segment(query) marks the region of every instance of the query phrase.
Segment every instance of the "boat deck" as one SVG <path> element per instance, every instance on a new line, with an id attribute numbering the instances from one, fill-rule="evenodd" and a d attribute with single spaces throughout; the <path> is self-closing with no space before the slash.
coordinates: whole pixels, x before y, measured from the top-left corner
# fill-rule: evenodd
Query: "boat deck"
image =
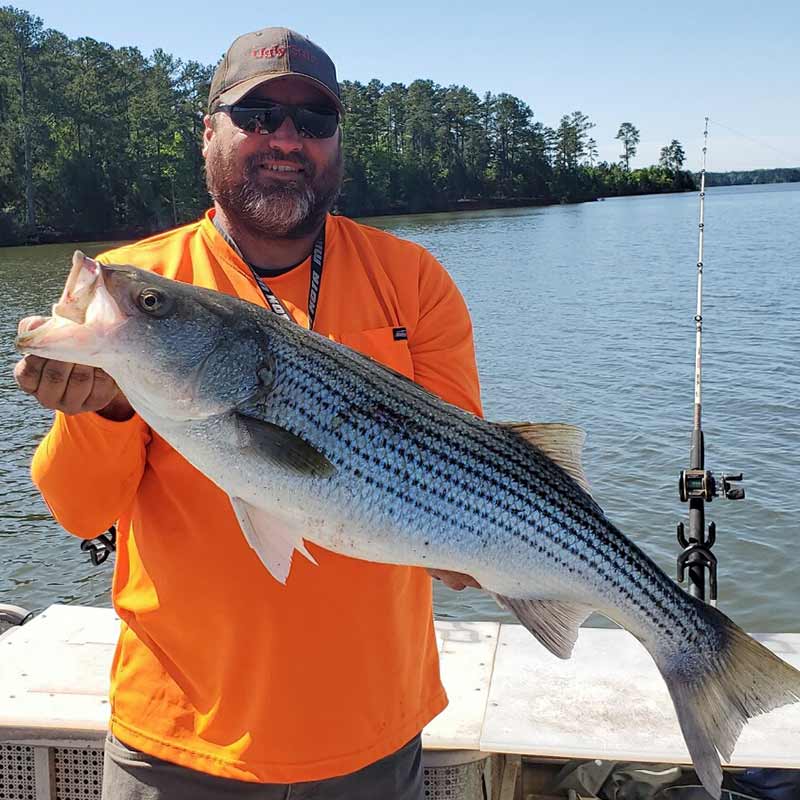
<path id="1" fill-rule="evenodd" d="M 423 731 L 423 743 L 427 750 L 463 750 L 545 757 L 688 763 L 689 759 L 665 685 L 644 648 L 624 630 L 582 629 L 572 660 L 562 661 L 549 654 L 523 627 L 492 622 L 436 622 L 443 678 L 451 705 Z M 11 629 L 0 638 L 0 742 L 36 745 L 101 747 L 108 720 L 108 675 L 119 624 L 113 610 L 54 605 L 24 626 Z M 743 731 L 730 765 L 800 768 L 800 702 L 755 719 Z M 792 665 L 800 668 L 800 634 L 772 634 L 754 636 Z"/>

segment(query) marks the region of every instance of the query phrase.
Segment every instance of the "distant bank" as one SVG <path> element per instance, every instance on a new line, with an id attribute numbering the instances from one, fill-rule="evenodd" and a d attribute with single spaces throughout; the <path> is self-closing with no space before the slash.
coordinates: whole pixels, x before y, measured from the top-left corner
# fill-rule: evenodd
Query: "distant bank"
<path id="1" fill-rule="evenodd" d="M 699 187 L 700 173 L 681 172 L 682 179 L 671 186 L 665 185 L 658 186 L 649 176 L 659 168 L 651 167 L 627 172 L 628 182 L 622 186 L 594 185 L 593 191 L 560 199 L 556 197 L 466 198 L 454 201 L 445 201 L 428 208 L 387 207 L 349 215 L 356 218 L 365 215 L 370 217 L 528 207 L 589 202 L 617 196 L 694 191 Z M 40 230 L 27 238 L 19 231 L 3 230 L 2 214 L 0 210 L 0 247 L 25 245 L 52 244 L 87 241 L 132 241 L 154 235 L 175 226 L 169 224 L 159 228 L 109 229 L 90 229 L 79 231 Z M 750 185 L 800 182 L 800 168 L 778 168 L 747 171 L 706 172 L 706 185 L 710 187 L 721 186 Z M 183 224 L 193 221 L 188 219 L 178 223 Z"/>
<path id="2" fill-rule="evenodd" d="M 553 197 L 469 198 L 453 201 L 444 201 L 432 207 L 413 208 L 389 206 L 364 213 L 347 214 L 352 218 L 411 215 L 434 213 L 519 208 L 590 202 L 613 196 L 624 196 L 638 194 L 663 193 L 671 191 L 689 191 L 693 189 L 655 189 L 644 185 L 637 191 L 626 191 L 600 194 L 594 193 L 560 199 Z M 134 241 L 155 235 L 176 226 L 171 224 L 153 229 L 106 229 L 66 230 L 44 229 L 27 236 L 20 231 L 3 230 L 2 219 L 0 215 L 0 248 L 4 247 L 49 244 L 64 244 L 72 242 L 103 241 L 115 242 Z M 204 213 L 204 209 L 194 216 L 194 220 Z M 192 218 L 177 223 L 189 224 Z M 333 213 L 345 213 L 338 209 L 334 209 Z"/>
<path id="3" fill-rule="evenodd" d="M 800 167 L 794 168 L 761 169 L 748 171 L 706 172 L 706 186 L 726 186 L 800 182 Z M 699 172 L 694 177 L 699 181 Z"/>

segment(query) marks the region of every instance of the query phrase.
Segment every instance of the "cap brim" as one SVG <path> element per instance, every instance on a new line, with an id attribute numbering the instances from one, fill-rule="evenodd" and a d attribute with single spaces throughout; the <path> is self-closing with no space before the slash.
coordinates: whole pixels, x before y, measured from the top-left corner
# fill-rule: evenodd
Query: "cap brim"
<path id="1" fill-rule="evenodd" d="M 323 92 L 333 103 L 341 115 L 344 116 L 344 108 L 339 97 L 334 94 L 324 83 L 303 73 L 289 72 L 280 74 L 256 76 L 243 81 L 224 91 L 212 102 L 209 109 L 212 113 L 220 105 L 234 105 L 257 87 L 274 80 L 290 77 L 300 79 Z"/>

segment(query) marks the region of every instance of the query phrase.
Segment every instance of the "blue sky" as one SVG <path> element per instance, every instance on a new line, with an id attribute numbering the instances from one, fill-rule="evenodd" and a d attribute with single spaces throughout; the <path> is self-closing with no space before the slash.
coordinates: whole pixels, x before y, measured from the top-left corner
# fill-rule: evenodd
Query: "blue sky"
<path id="1" fill-rule="evenodd" d="M 621 122 L 630 121 L 642 131 L 636 167 L 656 162 L 661 147 L 675 137 L 685 146 L 688 167 L 699 168 L 704 115 L 711 117 L 708 168 L 720 170 L 800 165 L 800 2 L 785 0 L 647 3 L 624 0 L 556 2 L 509 0 L 505 2 L 410 2 L 380 5 L 351 0 L 261 4 L 252 2 L 210 3 L 169 0 L 119 3 L 97 0 L 11 2 L 43 18 L 45 25 L 74 37 L 85 35 L 116 45 L 135 45 L 148 55 L 157 46 L 181 58 L 214 64 L 237 34 L 274 24 L 294 28 L 323 46 L 336 62 L 340 79 L 408 82 L 427 77 L 442 85 L 463 84 L 479 93 L 508 91 L 526 101 L 544 124 L 555 125 L 563 114 L 579 109 L 592 118 L 601 158 L 615 160 L 621 151 L 614 137 Z"/>

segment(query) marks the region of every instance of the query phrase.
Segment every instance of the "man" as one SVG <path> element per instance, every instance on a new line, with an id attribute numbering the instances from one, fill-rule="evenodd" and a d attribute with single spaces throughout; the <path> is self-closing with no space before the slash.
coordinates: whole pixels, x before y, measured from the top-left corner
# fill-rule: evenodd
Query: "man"
<path id="1" fill-rule="evenodd" d="M 58 521 L 75 535 L 91 538 L 119 519 L 119 538 L 112 598 L 123 625 L 112 668 L 110 733 L 106 748 L 104 796 L 114 800 L 228 797 L 417 800 L 422 797 L 419 732 L 445 706 L 432 623 L 430 578 L 424 570 L 354 560 L 308 545 L 319 565 L 298 559 L 285 587 L 274 581 L 244 539 L 225 494 L 184 460 L 142 421 L 103 371 L 28 357 L 15 370 L 20 386 L 58 414 L 34 458 L 32 475 Z M 374 357 L 462 407 L 481 413 L 471 328 L 464 302 L 442 267 L 423 248 L 328 213 L 341 186 L 342 168 L 340 117 L 343 112 L 333 63 L 317 45 L 289 30 L 270 28 L 237 38 L 217 68 L 211 87 L 203 141 L 208 187 L 215 206 L 201 221 L 104 254 L 106 263 L 130 263 L 176 279 L 238 295 Z M 475 582 L 463 575 L 434 573 L 456 589 Z"/>

